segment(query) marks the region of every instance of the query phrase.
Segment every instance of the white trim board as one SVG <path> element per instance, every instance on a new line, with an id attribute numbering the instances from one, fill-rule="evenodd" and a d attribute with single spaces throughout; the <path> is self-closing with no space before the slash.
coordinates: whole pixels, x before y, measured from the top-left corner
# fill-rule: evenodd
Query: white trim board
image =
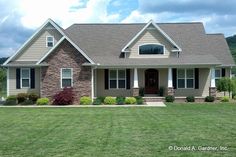
<path id="1" fill-rule="evenodd" d="M 122 52 L 129 52 L 125 50 L 140 36 L 150 25 L 152 25 L 166 38 L 173 46 L 177 47 L 178 51 L 182 51 L 182 49 L 168 36 L 157 24 L 152 21 L 154 20 L 150 20 L 144 27 L 141 31 L 136 34 L 128 43 L 129 44 L 127 44 L 123 47 Z"/>
<path id="2" fill-rule="evenodd" d="M 63 36 L 65 35 L 61 29 L 52 19 L 48 19 L 42 26 L 38 28 L 36 32 L 20 47 L 16 52 L 16 53 L 6 60 L 3 64 L 3 66 L 7 64 L 19 54 L 22 52 L 23 48 L 25 48 L 36 36 L 40 33 L 43 28 L 47 26 L 47 24 L 50 24 L 58 30 L 61 34 Z"/>

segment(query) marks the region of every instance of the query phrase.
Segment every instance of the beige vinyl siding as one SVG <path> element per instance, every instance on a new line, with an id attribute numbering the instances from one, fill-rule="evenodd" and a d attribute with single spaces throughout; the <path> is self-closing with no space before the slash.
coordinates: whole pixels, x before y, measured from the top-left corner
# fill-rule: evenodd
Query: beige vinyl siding
<path id="1" fill-rule="evenodd" d="M 146 58 L 144 57 L 151 58 L 155 57 L 158 58 L 165 58 L 169 57 L 169 56 L 171 52 L 172 46 L 170 42 L 166 39 L 165 38 L 160 32 L 155 29 L 148 29 L 143 32 L 130 47 L 131 53 L 130 51 L 129 57 L 132 58 Z M 165 46 L 165 55 L 139 55 L 139 46 L 145 44 L 149 44 L 147 43 L 152 43 L 161 44 Z"/>
<path id="2" fill-rule="evenodd" d="M 204 96 L 204 97 L 209 95 L 210 77 L 210 69 L 208 68 L 199 68 L 199 89 L 175 89 L 175 96 Z M 95 80 L 96 87 L 95 96 L 132 96 L 133 78 L 133 69 L 131 69 L 131 77 L 130 75 L 131 81 L 131 90 L 119 89 L 105 90 L 104 87 L 104 70 L 102 69 L 97 69 L 96 73 L 97 73 Z M 165 90 L 165 94 L 167 94 L 168 76 L 168 69 L 166 68 L 162 68 L 160 69 L 156 69 L 159 73 L 159 88 L 164 86 Z M 145 70 L 148 70 L 146 69 L 138 69 L 138 79 L 139 87 L 145 87 Z"/>
<path id="3" fill-rule="evenodd" d="M 54 38 L 54 45 L 61 39 L 62 35 L 55 29 L 50 28 L 48 29 L 43 29 L 39 35 L 34 39 L 22 50 L 24 52 L 22 52 L 17 56 L 15 60 L 18 61 L 37 61 L 45 55 L 51 48 L 46 46 L 46 36 L 53 36 Z"/>
<path id="4" fill-rule="evenodd" d="M 17 95 L 19 93 L 29 93 L 33 92 L 37 94 L 40 94 L 40 68 L 35 68 L 35 88 L 33 89 L 28 88 L 16 89 L 16 68 L 9 68 L 9 95 Z"/>
<path id="5" fill-rule="evenodd" d="M 132 96 L 132 94 L 131 90 L 121 89 L 111 89 L 105 90 L 105 84 L 103 83 L 105 83 L 104 79 L 105 81 L 104 74 L 104 69 L 96 69 L 96 74 L 98 75 L 94 77 L 96 77 L 96 83 L 95 83 L 97 86 L 95 94 L 95 97 L 102 96 L 115 96 L 113 97 L 118 96 Z M 132 85 L 133 72 L 131 69 L 131 84 L 130 86 L 132 90 L 133 83 Z"/>
<path id="6" fill-rule="evenodd" d="M 199 89 L 176 89 L 175 92 L 175 96 L 204 96 L 204 97 L 209 95 L 210 79 L 210 69 L 208 68 L 200 68 L 199 71 Z"/>

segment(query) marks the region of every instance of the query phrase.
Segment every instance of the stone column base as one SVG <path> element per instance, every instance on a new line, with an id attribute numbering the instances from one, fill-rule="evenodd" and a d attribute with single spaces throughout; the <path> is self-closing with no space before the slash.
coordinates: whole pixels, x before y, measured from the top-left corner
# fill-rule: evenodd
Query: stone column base
<path id="1" fill-rule="evenodd" d="M 173 96 L 174 94 L 174 88 L 172 87 L 167 87 L 167 95 L 169 95 Z"/>
<path id="2" fill-rule="evenodd" d="M 216 87 L 209 87 L 209 96 L 217 97 L 216 96 L 216 89 L 217 91 Z"/>
<path id="3" fill-rule="evenodd" d="M 132 88 L 132 94 L 135 98 L 135 96 L 139 96 L 139 88 Z"/>

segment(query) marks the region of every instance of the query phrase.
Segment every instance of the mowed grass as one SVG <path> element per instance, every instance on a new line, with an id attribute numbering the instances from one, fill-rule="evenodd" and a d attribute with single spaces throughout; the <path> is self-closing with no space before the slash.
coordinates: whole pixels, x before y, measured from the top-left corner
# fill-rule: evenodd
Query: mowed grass
<path id="1" fill-rule="evenodd" d="M 149 108 L 145 107 L 127 108 L 0 108 L 0 157 L 10 156 L 17 157 L 45 157 L 49 156 L 58 157 L 70 157 L 79 156 L 84 157 L 88 156 L 101 157 L 117 157 L 122 156 L 126 157 L 143 156 L 158 156 L 162 157 L 169 156 L 236 156 L 236 104 L 219 103 L 221 104 L 170 104 L 165 108 Z M 186 151 L 168 150 L 169 146 L 194 146 L 196 149 L 198 146 L 227 147 L 227 150 L 209 151 Z"/>

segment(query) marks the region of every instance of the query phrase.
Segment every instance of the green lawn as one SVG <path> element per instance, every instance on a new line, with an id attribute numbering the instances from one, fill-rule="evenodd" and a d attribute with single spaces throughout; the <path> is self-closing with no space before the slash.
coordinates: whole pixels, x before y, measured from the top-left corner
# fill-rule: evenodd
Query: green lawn
<path id="1" fill-rule="evenodd" d="M 32 157 L 36 156 L 45 157 L 50 156 L 63 157 L 70 156 L 68 157 L 79 156 L 83 157 L 90 156 L 98 157 L 139 156 L 161 156 L 159 157 L 169 156 L 235 156 L 236 152 L 236 104 L 170 104 L 165 108 L 149 108 L 145 107 L 127 108 L 0 108 L 0 156 L 27 157 Z M 197 150 L 198 146 L 227 147 L 227 150 L 211 151 L 176 151 L 167 149 L 170 146 L 194 146 Z"/>

